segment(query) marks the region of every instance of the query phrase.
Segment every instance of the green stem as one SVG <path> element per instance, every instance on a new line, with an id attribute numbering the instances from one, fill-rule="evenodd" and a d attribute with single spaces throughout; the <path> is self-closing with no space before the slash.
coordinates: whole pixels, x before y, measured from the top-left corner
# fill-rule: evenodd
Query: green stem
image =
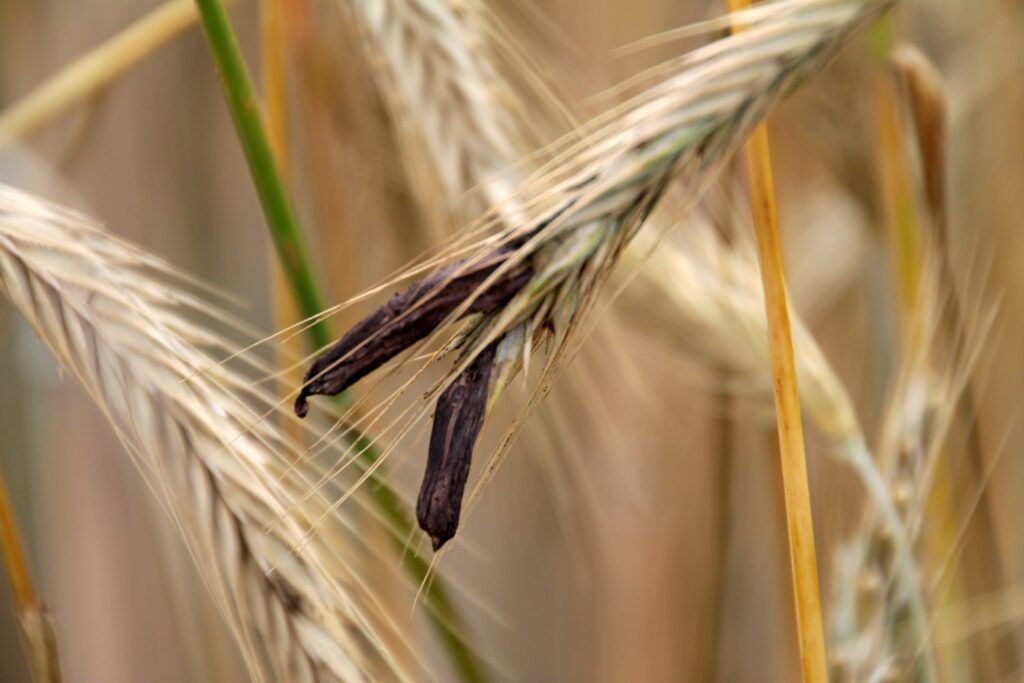
<path id="1" fill-rule="evenodd" d="M 465 626 L 446 586 L 436 574 L 424 590 L 426 612 L 438 637 L 446 651 L 451 664 L 466 683 L 485 683 L 488 679 L 468 640 Z M 413 548 L 407 546 L 408 540 L 414 532 L 413 524 L 401 501 L 376 470 L 367 482 L 376 505 L 385 518 L 397 548 L 403 554 L 405 570 L 418 586 L 428 579 L 429 565 Z M 371 441 L 365 437 L 358 437 L 355 447 L 364 461 L 363 466 L 370 469 L 379 457 Z"/>
<path id="2" fill-rule="evenodd" d="M 314 276 L 308 250 L 286 192 L 263 125 L 260 109 L 222 0 L 196 0 L 201 21 L 221 78 L 224 94 L 251 172 L 277 253 L 303 316 L 309 318 L 319 315 L 325 308 Z M 428 616 L 453 666 L 465 683 L 483 683 L 487 679 L 465 636 L 462 620 L 442 581 L 436 577 L 426 589 L 425 600 Z M 429 565 L 420 555 L 405 546 L 415 529 L 406 509 L 384 478 L 375 471 L 367 485 L 373 501 L 387 521 L 397 547 L 404 552 L 404 565 L 412 580 L 419 584 L 427 579 Z M 364 471 L 376 464 L 380 456 L 369 438 L 360 435 L 356 444 Z M 333 338 L 326 322 L 321 320 L 308 329 L 311 343 L 318 349 L 330 344 Z"/>
<path id="3" fill-rule="evenodd" d="M 224 94 L 258 194 L 276 250 L 303 317 L 312 319 L 326 309 L 317 285 L 306 244 L 277 168 L 263 124 L 260 109 L 222 0 L 196 0 L 200 16 L 221 80 Z M 318 349 L 330 344 L 333 338 L 326 322 L 319 319 L 310 329 L 310 340 Z"/>

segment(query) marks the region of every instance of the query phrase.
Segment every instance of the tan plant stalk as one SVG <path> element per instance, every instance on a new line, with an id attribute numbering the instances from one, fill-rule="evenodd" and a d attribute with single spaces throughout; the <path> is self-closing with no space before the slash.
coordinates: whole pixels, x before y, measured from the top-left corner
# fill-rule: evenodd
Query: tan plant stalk
<path id="1" fill-rule="evenodd" d="M 912 308 L 918 304 L 922 248 L 919 222 L 909 163 L 905 151 L 906 131 L 893 82 L 889 74 L 883 71 L 873 78 L 874 99 L 876 111 L 879 179 L 894 271 L 898 284 L 901 320 L 907 321 L 913 317 Z M 905 345 L 913 345 L 917 340 L 905 339 Z"/>
<path id="2" fill-rule="evenodd" d="M 936 66 L 917 47 L 904 44 L 894 48 L 890 57 L 890 68 L 905 90 L 905 97 L 908 101 L 915 138 L 921 157 L 921 170 L 928 208 L 939 236 L 938 248 L 944 249 L 944 230 L 946 217 L 945 196 L 945 180 L 947 168 L 945 139 L 948 119 L 945 83 Z"/>
<path id="3" fill-rule="evenodd" d="M 324 527 L 324 534 L 307 533 L 322 513 L 310 497 L 302 508 L 293 503 L 309 484 L 291 465 L 300 453 L 273 424 L 259 418 L 247 396 L 264 406 L 275 402 L 237 372 L 211 362 L 203 348 L 222 351 L 231 346 L 185 317 L 187 312 L 222 315 L 167 281 L 175 274 L 165 263 L 115 239 L 84 217 L 0 185 L 0 289 L 36 330 L 63 368 L 74 375 L 101 408 L 180 529 L 218 605 L 237 635 L 253 676 L 262 681 L 333 682 L 403 678 L 390 653 L 380 648 L 378 635 L 388 624 L 343 555 L 352 542 L 338 525 Z"/>
<path id="4" fill-rule="evenodd" d="M 796 604 L 797 624 L 804 681 L 827 681 L 826 657 L 812 513 L 808 483 L 797 377 L 777 217 L 775 208 L 766 129 L 761 125 L 753 133 L 747 149 L 748 171 L 764 288 L 774 380 L 776 412 L 792 576 Z"/>
<path id="5" fill-rule="evenodd" d="M 51 120 L 69 108 L 96 93 L 125 70 L 175 38 L 196 23 L 197 15 L 194 0 L 170 0 L 137 21 L 113 38 L 81 57 L 0 113 L 0 151 L 35 128 Z"/>
<path id="6" fill-rule="evenodd" d="M 288 131 L 288 107 L 286 69 L 286 46 L 284 14 L 287 9 L 281 0 L 261 0 L 263 76 L 267 134 L 283 182 L 286 187 L 290 185 L 290 173 Z M 271 277 L 270 298 L 273 304 L 275 329 L 286 329 L 297 323 L 300 318 L 287 278 L 275 251 L 272 247 L 268 247 L 267 256 Z M 282 341 L 277 364 L 282 375 L 279 381 L 282 396 L 299 379 L 297 370 L 290 367 L 293 359 L 301 355 L 301 340 L 298 336 Z M 300 432 L 294 424 L 285 424 L 283 428 L 292 430 L 296 435 Z"/>
<path id="7" fill-rule="evenodd" d="M 55 631 L 46 606 L 38 596 L 31 578 L 17 526 L 5 479 L 0 471 L 0 558 L 11 591 L 18 628 L 34 683 L 60 683 L 62 677 Z"/>
<path id="8" fill-rule="evenodd" d="M 753 130 L 746 146 L 748 181 L 762 277 L 774 387 L 775 403 L 789 548 L 802 674 L 804 682 L 827 681 L 825 642 L 811 503 L 807 474 L 796 364 L 784 271 L 767 126 L 762 123 Z M 749 7 L 749 0 L 730 0 L 730 7 L 734 12 Z"/>

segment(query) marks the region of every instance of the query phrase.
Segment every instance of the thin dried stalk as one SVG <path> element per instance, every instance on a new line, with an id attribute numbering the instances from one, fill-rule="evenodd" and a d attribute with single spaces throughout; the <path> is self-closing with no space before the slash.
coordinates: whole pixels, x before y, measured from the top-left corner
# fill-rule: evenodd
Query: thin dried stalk
<path id="1" fill-rule="evenodd" d="M 134 23 L 116 36 L 80 58 L 40 85 L 9 108 L 0 113 L 0 149 L 4 148 L 36 128 L 52 120 L 72 106 L 86 99 L 103 88 L 123 72 L 181 34 L 196 22 L 197 16 L 194 0 L 170 0 Z"/>
<path id="2" fill-rule="evenodd" d="M 299 453 L 272 424 L 262 421 L 242 397 L 253 396 L 257 406 L 275 403 L 233 370 L 212 363 L 202 347 L 223 352 L 226 343 L 183 317 L 189 311 L 222 315 L 162 280 L 174 274 L 167 265 L 115 239 L 83 217 L 7 187 L 0 187 L 0 288 L 34 328 L 64 368 L 75 376 L 98 404 L 177 523 L 218 604 L 238 638 L 253 676 L 261 680 L 324 682 L 374 680 L 403 677 L 391 654 L 383 649 L 377 636 L 388 624 L 343 556 L 352 541 L 332 526 L 313 536 L 308 531 L 323 513 L 314 499 L 299 510 L 293 502 L 309 485 L 292 464 Z"/>
<path id="3" fill-rule="evenodd" d="M 909 45 L 900 45 L 893 50 L 890 60 L 891 69 L 903 85 L 914 125 L 915 138 L 921 157 L 921 168 L 928 207 L 936 228 L 940 233 L 938 246 L 941 250 L 945 245 L 942 233 L 945 221 L 946 207 L 945 179 L 947 170 L 945 137 L 947 130 L 946 88 L 943 79 L 936 66 L 916 47 Z"/>
<path id="4" fill-rule="evenodd" d="M 746 147 L 748 181 L 764 291 L 764 302 L 768 327 L 783 489 L 802 673 L 804 682 L 823 682 L 827 680 L 825 642 L 810 496 L 807 475 L 797 374 L 784 271 L 767 127 L 763 123 L 754 128 Z M 749 0 L 730 0 L 730 8 L 735 11 L 749 7 Z"/>
<path id="5" fill-rule="evenodd" d="M 775 390 L 776 413 L 791 565 L 803 681 L 827 681 L 824 634 L 813 527 L 796 369 L 777 219 L 771 178 L 767 131 L 762 125 L 755 130 L 748 145 L 748 166 L 765 297 Z"/>
<path id="6" fill-rule="evenodd" d="M 918 303 L 922 253 L 920 225 L 917 215 L 916 199 L 905 149 L 906 132 L 895 89 L 889 74 L 882 72 L 873 77 L 873 85 L 877 127 L 877 156 L 879 168 L 879 179 L 894 271 L 898 286 L 901 320 L 906 321 L 913 319 L 913 309 Z M 917 342 L 912 339 L 905 339 L 904 344 L 911 345 Z"/>
<path id="7" fill-rule="evenodd" d="M 11 591 L 19 631 L 34 683 L 60 683 L 62 677 L 55 631 L 46 606 L 37 596 L 26 561 L 5 479 L 0 471 L 0 556 Z"/>

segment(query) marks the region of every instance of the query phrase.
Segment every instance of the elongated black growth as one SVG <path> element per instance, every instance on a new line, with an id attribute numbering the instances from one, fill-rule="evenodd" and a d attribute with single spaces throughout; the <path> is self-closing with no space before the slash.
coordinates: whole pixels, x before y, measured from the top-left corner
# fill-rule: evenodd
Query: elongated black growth
<path id="1" fill-rule="evenodd" d="M 451 265 L 410 286 L 406 291 L 394 295 L 386 304 L 364 319 L 314 361 L 305 376 L 303 386 L 295 403 L 295 412 L 302 418 L 308 411 L 307 398 L 314 395 L 336 395 L 413 344 L 425 338 L 484 283 L 504 261 L 507 247 L 472 265 L 462 261 Z M 491 311 L 508 302 L 530 279 L 533 270 L 526 261 L 512 267 L 485 291 L 478 294 L 467 309 L 465 314 Z"/>
<path id="2" fill-rule="evenodd" d="M 417 517 L 420 527 L 430 536 L 434 551 L 438 550 L 455 535 L 459 522 L 463 495 L 472 459 L 473 451 L 483 423 L 490 379 L 497 348 L 497 341 L 482 351 L 438 398 L 430 440 L 427 464 L 417 503 Z"/>

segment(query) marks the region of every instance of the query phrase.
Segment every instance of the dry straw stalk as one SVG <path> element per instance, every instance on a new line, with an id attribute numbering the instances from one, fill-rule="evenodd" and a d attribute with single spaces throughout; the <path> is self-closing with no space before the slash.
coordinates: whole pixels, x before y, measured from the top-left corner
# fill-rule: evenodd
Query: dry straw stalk
<path id="1" fill-rule="evenodd" d="M 0 557 L 11 592 L 19 631 L 33 680 L 37 683 L 60 683 L 62 677 L 55 631 L 46 606 L 37 595 L 28 567 L 4 476 L 0 471 Z"/>
<path id="2" fill-rule="evenodd" d="M 748 179 L 762 278 L 771 357 L 784 498 L 802 673 L 804 682 L 827 681 L 827 663 L 811 504 L 807 474 L 797 374 L 785 281 L 767 127 L 763 122 L 753 130 L 746 147 Z M 730 0 L 730 8 L 735 11 L 749 7 L 749 0 Z"/>
<path id="3" fill-rule="evenodd" d="M 197 16 L 194 0 L 169 0 L 99 47 L 82 56 L 55 76 L 42 84 L 0 115 L 0 149 L 11 144 L 37 127 L 53 119 L 72 106 L 97 93 L 115 77 L 162 45 L 174 39 L 195 23 Z"/>

